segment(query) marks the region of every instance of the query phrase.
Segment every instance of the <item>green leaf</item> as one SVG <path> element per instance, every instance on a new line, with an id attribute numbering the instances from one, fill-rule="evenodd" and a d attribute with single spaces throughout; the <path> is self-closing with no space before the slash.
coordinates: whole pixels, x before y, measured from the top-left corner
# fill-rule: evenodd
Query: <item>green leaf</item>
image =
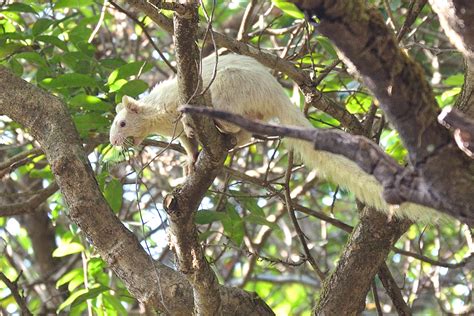
<path id="1" fill-rule="evenodd" d="M 42 33 L 48 29 L 54 22 L 54 21 L 49 19 L 43 18 L 41 18 L 37 20 L 33 26 L 32 31 L 33 35 L 36 36 Z"/>
<path id="2" fill-rule="evenodd" d="M 206 231 L 205 231 L 199 234 L 199 237 L 198 235 L 199 242 L 203 242 L 204 241 L 213 234 L 217 233 L 215 232 L 217 231 L 208 230 Z"/>
<path id="3" fill-rule="evenodd" d="M 111 295 L 107 292 L 108 293 L 104 293 L 103 296 L 105 303 L 104 305 L 110 304 L 112 308 L 112 312 L 116 312 L 119 315 L 127 315 L 129 314 L 122 304 L 121 305 L 121 301 L 116 297 L 112 295 Z"/>
<path id="4" fill-rule="evenodd" d="M 460 87 L 463 85 L 464 81 L 464 74 L 458 74 L 450 76 L 444 80 L 443 79 L 443 83 L 447 85 L 456 87 Z"/>
<path id="5" fill-rule="evenodd" d="M 96 79 L 88 75 L 83 74 L 71 73 L 67 73 L 69 74 L 64 74 L 57 77 L 52 80 L 50 86 L 57 89 L 60 88 L 66 88 L 89 87 L 89 88 L 98 86 Z"/>
<path id="6" fill-rule="evenodd" d="M 73 254 L 82 252 L 85 249 L 83 245 L 79 243 L 73 242 L 74 243 L 61 244 L 58 248 L 53 251 L 52 256 L 55 257 L 62 257 Z"/>
<path id="7" fill-rule="evenodd" d="M 23 12 L 37 14 L 36 10 L 35 10 L 30 6 L 26 4 L 16 2 L 18 3 L 13 3 L 6 8 L 0 11 L 17 12 Z"/>
<path id="8" fill-rule="evenodd" d="M 82 137 L 86 137 L 90 131 L 105 132 L 107 131 L 110 124 L 109 120 L 99 114 L 94 112 L 90 112 L 82 115 L 78 115 L 73 117 L 73 121 L 74 121 L 79 132 Z"/>
<path id="9" fill-rule="evenodd" d="M 239 197 L 238 200 L 242 204 L 245 209 L 249 211 L 256 216 L 265 217 L 265 214 L 262 208 L 258 206 L 257 200 L 255 198 L 251 198 Z"/>
<path id="10" fill-rule="evenodd" d="M 62 40 L 55 36 L 49 35 L 41 35 L 37 37 L 36 36 L 36 40 L 40 42 L 42 42 L 53 45 L 59 48 L 64 51 L 68 51 L 67 44 Z"/>
<path id="11" fill-rule="evenodd" d="M 294 18 L 299 19 L 304 19 L 304 15 L 295 5 L 295 4 L 285 1 L 281 0 L 272 0 L 273 3 L 280 9 L 285 13 Z"/>
<path id="12" fill-rule="evenodd" d="M 332 44 L 329 40 L 328 38 L 321 36 L 317 36 L 317 41 L 332 58 L 336 59 L 338 58 L 337 53 Z"/>
<path id="13" fill-rule="evenodd" d="M 48 67 L 48 65 L 46 61 L 43 56 L 36 52 L 22 52 L 24 53 L 19 53 L 14 56 L 18 59 L 24 59 L 29 62 L 38 66 L 44 67 Z"/>
<path id="14" fill-rule="evenodd" d="M 115 82 L 120 79 L 126 79 L 132 76 L 137 76 L 138 74 L 142 74 L 152 69 L 152 65 L 150 63 L 139 61 L 135 62 L 132 62 L 119 67 L 112 72 L 109 76 L 107 81 L 109 86 Z"/>
<path id="15" fill-rule="evenodd" d="M 0 59 L 3 59 L 11 55 L 20 50 L 24 47 L 24 45 L 17 43 L 6 43 L 8 44 L 0 45 Z"/>
<path id="16" fill-rule="evenodd" d="M 267 226 L 272 228 L 273 229 L 277 230 L 280 229 L 278 225 L 275 223 L 268 221 L 266 218 L 258 216 L 251 214 L 249 214 L 242 219 L 246 222 L 248 222 L 254 224 Z"/>
<path id="17" fill-rule="evenodd" d="M 79 291 L 73 293 L 60 305 L 57 311 L 58 313 L 63 310 L 67 307 L 71 305 L 72 306 L 76 306 L 89 299 L 95 298 L 101 293 L 108 290 L 108 288 L 102 285 L 97 285 L 89 289 L 85 289 L 77 290 Z"/>
<path id="18" fill-rule="evenodd" d="M 224 233 L 237 245 L 241 246 L 245 232 L 244 222 L 240 217 L 235 210 L 229 208 L 226 213 L 230 216 L 222 221 L 224 229 Z"/>
<path id="19" fill-rule="evenodd" d="M 104 193 L 104 195 L 107 201 L 114 212 L 119 212 L 121 208 L 122 204 L 123 187 L 121 182 L 120 181 L 116 179 L 112 179 L 110 182 L 105 184 Z"/>
<path id="20" fill-rule="evenodd" d="M 82 7 L 91 5 L 93 2 L 93 0 L 58 0 L 55 5 L 55 9 L 68 8 L 80 8 Z"/>
<path id="21" fill-rule="evenodd" d="M 82 268 L 77 268 L 68 272 L 59 279 L 57 280 L 56 284 L 56 288 L 58 288 L 65 284 L 69 283 L 70 282 L 75 279 L 80 278 L 82 283 L 84 274 Z"/>
<path id="22" fill-rule="evenodd" d="M 215 221 L 222 221 L 230 218 L 228 216 L 226 213 L 207 210 L 201 210 L 196 213 L 195 219 L 195 223 L 198 224 L 207 224 L 211 223 Z"/>
<path id="23" fill-rule="evenodd" d="M 15 58 L 11 58 L 9 62 L 10 67 L 15 74 L 19 77 L 21 77 L 23 74 L 23 67 Z"/>
<path id="24" fill-rule="evenodd" d="M 105 262 L 100 258 L 98 257 L 94 257 L 96 258 L 91 258 L 88 262 L 88 273 L 90 276 L 94 276 L 98 273 L 102 272 L 103 270 L 106 266 Z"/>
<path id="25" fill-rule="evenodd" d="M 106 102 L 95 96 L 83 94 L 80 94 L 75 96 L 69 100 L 69 104 L 71 107 L 83 110 L 95 111 L 100 112 L 104 112 L 109 111 L 113 109 L 112 105 Z"/>
<path id="26" fill-rule="evenodd" d="M 148 84 L 142 80 L 138 79 L 136 79 L 128 82 L 121 86 L 118 92 L 120 98 L 121 100 L 121 96 L 125 95 L 130 96 L 135 98 L 137 97 L 148 89 Z"/>

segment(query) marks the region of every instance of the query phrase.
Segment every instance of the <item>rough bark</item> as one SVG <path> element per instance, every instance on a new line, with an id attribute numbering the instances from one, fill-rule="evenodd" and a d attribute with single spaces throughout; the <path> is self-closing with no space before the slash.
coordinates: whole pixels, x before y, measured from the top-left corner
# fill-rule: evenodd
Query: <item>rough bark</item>
<path id="1" fill-rule="evenodd" d="M 316 16 L 320 19 L 317 27 L 318 31 L 330 38 L 345 56 L 345 61 L 359 73 L 368 87 L 378 99 L 385 114 L 397 130 L 409 153 L 411 165 L 423 179 L 417 186 L 430 200 L 438 201 L 438 210 L 449 214 L 471 225 L 474 224 L 474 192 L 471 184 L 474 180 L 474 162 L 463 154 L 449 134 L 437 121 L 438 110 L 431 87 L 425 80 L 421 67 L 407 56 L 399 47 L 395 38 L 378 11 L 367 7 L 364 1 L 359 0 L 345 1 L 303 1 L 294 1 L 308 16 Z M 395 204 L 407 200 L 417 201 L 418 197 L 393 195 L 388 202 Z"/>
<path id="2" fill-rule="evenodd" d="M 154 263 L 142 247 L 137 239 L 119 220 L 113 213 L 100 192 L 92 170 L 82 147 L 81 141 L 66 107 L 59 99 L 17 77 L 4 67 L 0 67 L 0 114 L 8 116 L 26 128 L 39 143 L 45 153 L 65 201 L 69 208 L 69 215 L 72 221 L 77 224 L 110 267 L 124 283 L 132 295 L 140 301 L 163 313 L 177 315 L 190 315 L 193 311 L 193 296 L 191 286 L 181 274 L 159 263 Z M 253 294 L 241 290 L 221 286 L 219 289 L 223 304 L 223 313 L 230 315 L 242 314 L 261 315 L 272 315 L 271 311 L 266 304 Z"/>
<path id="3" fill-rule="evenodd" d="M 394 218 L 390 219 L 385 215 L 370 209 L 366 209 L 362 212 L 360 222 L 352 232 L 348 242 L 335 270 L 331 274 L 325 281 L 320 295 L 320 299 L 314 311 L 315 315 L 353 315 L 360 314 L 365 308 L 365 299 L 371 285 L 373 278 L 378 272 L 379 268 L 384 262 L 391 248 L 396 241 L 406 230 L 409 226 L 408 222 Z M 371 264 L 366 264 L 369 258 Z"/>
<path id="4" fill-rule="evenodd" d="M 170 222 L 170 243 L 176 256 L 177 269 L 184 274 L 192 286 L 194 295 L 194 307 L 196 315 L 220 315 L 222 311 L 217 278 L 206 259 L 201 245 L 198 239 L 198 234 L 194 219 L 198 207 L 207 190 L 221 170 L 227 153 L 227 148 L 223 140 L 210 119 L 201 117 L 194 118 L 187 115 L 182 120 L 185 125 L 185 131 L 192 129 L 193 137 L 197 137 L 203 146 L 203 150 L 200 154 L 193 174 L 187 178 L 186 183 L 166 198 L 166 208 Z M 199 69 L 200 57 L 198 48 L 195 43 L 195 39 L 198 22 L 197 6 L 193 4 L 186 4 L 186 12 L 174 15 L 174 23 L 177 66 L 177 73 L 179 100 L 181 104 L 197 104 L 204 106 L 206 102 L 205 98 L 201 94 L 203 87 L 199 75 Z"/>

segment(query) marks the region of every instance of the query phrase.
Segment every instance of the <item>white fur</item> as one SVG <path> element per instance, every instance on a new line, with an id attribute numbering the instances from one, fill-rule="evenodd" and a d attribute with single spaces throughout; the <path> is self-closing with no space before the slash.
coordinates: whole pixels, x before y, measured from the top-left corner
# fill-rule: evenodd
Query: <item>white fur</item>
<path id="1" fill-rule="evenodd" d="M 304 127 L 313 127 L 297 107 L 292 104 L 281 86 L 265 67 L 252 58 L 238 55 L 219 56 L 216 76 L 210 88 L 212 103 L 215 108 L 232 112 L 251 118 L 266 121 L 277 119 L 283 124 Z M 286 145 L 300 155 L 302 159 L 308 167 L 316 169 L 320 175 L 348 190 L 364 203 L 386 213 L 401 217 L 407 217 L 413 220 L 427 223 L 436 221 L 441 214 L 432 209 L 411 203 L 407 203 L 397 206 L 389 206 L 382 197 L 382 188 L 377 180 L 372 176 L 365 173 L 352 161 L 342 156 L 322 151 L 315 151 L 309 142 L 287 138 Z M 126 137 L 132 136 L 140 140 L 150 134 L 154 133 L 166 136 L 178 136 L 183 130 L 182 124 L 178 120 L 177 83 L 175 78 L 163 82 L 156 86 L 149 95 L 137 102 L 140 108 L 138 115 L 131 112 L 125 107 L 119 111 L 112 126 L 110 136 L 112 145 L 121 145 Z M 231 124 L 219 121 L 218 123 L 222 130 L 236 135 L 240 144 L 249 140 L 250 134 Z M 209 84 L 214 70 L 215 56 L 211 56 L 203 60 L 202 79 L 205 87 Z M 127 128 L 120 128 L 118 125 L 121 120 L 126 120 Z"/>

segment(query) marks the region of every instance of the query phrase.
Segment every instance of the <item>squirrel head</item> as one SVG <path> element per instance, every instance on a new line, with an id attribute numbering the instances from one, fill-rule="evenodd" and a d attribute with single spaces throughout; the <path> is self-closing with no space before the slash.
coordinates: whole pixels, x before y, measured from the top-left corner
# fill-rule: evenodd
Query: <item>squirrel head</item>
<path id="1" fill-rule="evenodd" d="M 139 101 L 127 96 L 123 96 L 122 101 L 116 107 L 117 114 L 112 124 L 110 131 L 110 143 L 114 146 L 133 145 L 128 143 L 127 142 L 127 138 L 131 138 L 134 146 L 139 145 L 147 135 L 146 134 L 146 130 L 143 126 L 144 122 L 143 115 L 143 107 L 141 106 Z"/>

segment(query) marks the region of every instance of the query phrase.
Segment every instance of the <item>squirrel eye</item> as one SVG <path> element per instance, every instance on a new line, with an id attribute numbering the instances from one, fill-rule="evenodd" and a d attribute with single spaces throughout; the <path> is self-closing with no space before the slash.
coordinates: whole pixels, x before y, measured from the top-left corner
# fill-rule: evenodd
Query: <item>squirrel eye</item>
<path id="1" fill-rule="evenodd" d="M 119 127 L 125 127 L 126 126 L 126 122 L 125 121 L 121 121 L 119 125 L 121 126 Z"/>

